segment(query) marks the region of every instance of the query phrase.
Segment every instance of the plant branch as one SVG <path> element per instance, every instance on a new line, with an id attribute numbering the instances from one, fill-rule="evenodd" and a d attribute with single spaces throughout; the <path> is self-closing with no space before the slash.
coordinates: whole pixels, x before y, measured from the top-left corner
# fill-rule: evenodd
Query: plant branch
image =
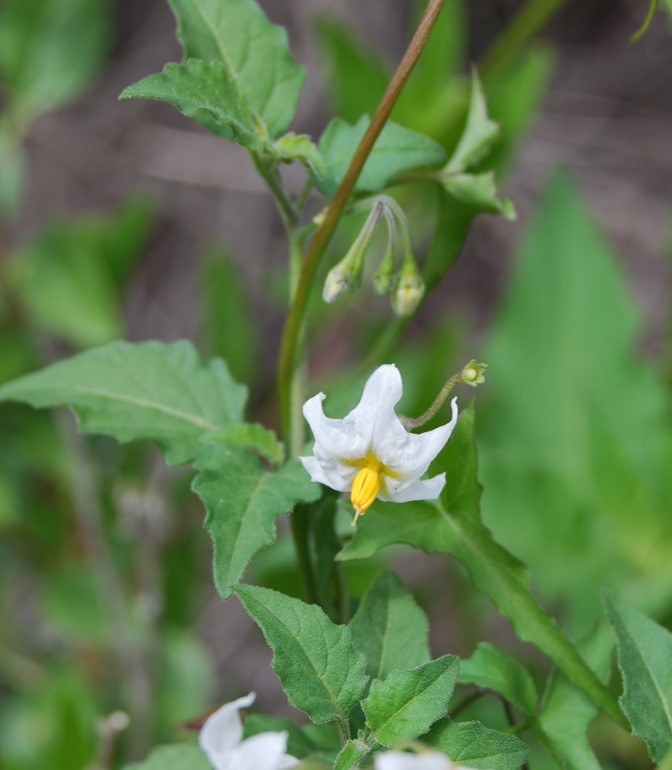
<path id="1" fill-rule="evenodd" d="M 283 422 L 286 433 L 290 431 L 290 394 L 299 336 L 312 284 L 313 277 L 368 157 L 376 141 L 387 121 L 427 41 L 445 0 L 430 0 L 419 25 L 353 157 L 349 167 L 328 209 L 321 225 L 314 237 L 304 261 L 296 293 L 286 324 L 282 342 L 279 366 L 279 387 Z"/>

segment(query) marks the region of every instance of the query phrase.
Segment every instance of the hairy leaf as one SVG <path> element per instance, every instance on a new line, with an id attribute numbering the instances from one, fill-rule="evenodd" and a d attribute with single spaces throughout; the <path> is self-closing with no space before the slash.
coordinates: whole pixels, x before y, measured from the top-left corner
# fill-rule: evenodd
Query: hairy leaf
<path id="1" fill-rule="evenodd" d="M 373 680 L 369 693 L 362 703 L 367 722 L 376 740 L 383 745 L 390 747 L 404 740 L 410 740 L 427 731 L 434 722 L 445 716 L 458 674 L 459 662 L 457 656 L 446 655 L 408 671 L 393 671 L 383 680 Z"/>
<path id="2" fill-rule="evenodd" d="M 247 390 L 233 381 L 224 362 L 220 360 L 203 361 L 190 343 L 184 341 L 170 344 L 155 342 L 136 343 L 116 342 L 85 352 L 0 387 L 0 400 L 22 401 L 36 407 L 70 406 L 75 412 L 83 432 L 108 434 L 123 442 L 144 438 L 154 441 L 165 451 L 167 463 L 178 464 L 193 459 L 198 453 L 200 440 L 205 434 L 241 421 Z"/>
<path id="3" fill-rule="evenodd" d="M 354 647 L 366 656 L 368 673 L 374 678 L 383 680 L 391 671 L 410 669 L 430 661 L 428 641 L 429 624 L 426 617 L 412 595 L 394 573 L 387 571 L 381 573 L 363 597 L 355 614 L 350 622 Z"/>
<path id="4" fill-rule="evenodd" d="M 256 457 L 243 451 L 210 445 L 208 456 L 199 458 L 197 465 L 200 471 L 191 488 L 202 500 L 207 510 L 206 527 L 214 544 L 214 579 L 220 594 L 227 599 L 231 594 L 231 588 L 243 575 L 250 560 L 257 552 L 274 541 L 276 537 L 276 518 L 291 511 L 297 503 L 312 501 L 320 496 L 320 488 L 310 480 L 298 461 L 292 461 L 275 474 L 265 471 Z"/>
<path id="5" fill-rule="evenodd" d="M 266 588 L 238 585 L 234 590 L 248 613 L 260 627 L 273 653 L 273 666 L 292 705 L 306 712 L 315 723 L 346 719 L 349 711 L 361 696 L 367 683 L 364 656 L 353 648 L 349 627 L 334 625 L 320 608 Z"/>
<path id="6" fill-rule="evenodd" d="M 485 727 L 478 722 L 452 722 L 448 720 L 442 720 L 436 724 L 428 734 L 421 737 L 422 741 L 448 755 L 454 764 L 482 770 L 518 770 L 526 760 L 529 752 L 528 747 L 518 738 Z"/>

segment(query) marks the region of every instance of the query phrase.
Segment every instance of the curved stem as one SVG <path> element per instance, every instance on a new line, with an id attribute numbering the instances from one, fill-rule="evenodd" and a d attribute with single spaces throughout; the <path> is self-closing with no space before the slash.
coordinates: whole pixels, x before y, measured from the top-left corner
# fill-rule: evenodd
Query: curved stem
<path id="1" fill-rule="evenodd" d="M 290 420 L 290 395 L 299 336 L 315 271 L 347 203 L 366 161 L 418 59 L 423 50 L 445 0 L 430 0 L 414 36 L 381 101 L 340 185 L 312 242 L 304 262 L 297 290 L 284 331 L 279 362 L 279 386 L 283 423 L 287 433 L 291 431 Z"/>

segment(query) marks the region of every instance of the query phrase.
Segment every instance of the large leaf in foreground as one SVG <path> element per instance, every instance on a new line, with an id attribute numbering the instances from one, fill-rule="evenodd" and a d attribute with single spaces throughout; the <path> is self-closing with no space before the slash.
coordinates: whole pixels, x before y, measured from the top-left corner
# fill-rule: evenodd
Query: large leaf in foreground
<path id="1" fill-rule="evenodd" d="M 227 599 L 231 594 L 231 586 L 240 580 L 250 560 L 260 549 L 274 541 L 276 537 L 275 521 L 278 517 L 291 511 L 297 503 L 314 501 L 320 494 L 320 487 L 311 481 L 298 461 L 292 461 L 278 472 L 267 472 L 256 457 L 244 451 L 222 447 L 211 447 L 206 461 L 200 457 L 197 466 L 200 470 L 191 487 L 202 500 L 207 510 L 206 527 L 214 544 L 214 579 L 219 592 Z"/>
<path id="2" fill-rule="evenodd" d="M 203 751 L 197 743 L 178 744 L 162 746 L 155 748 L 147 759 L 142 762 L 124 766 L 124 770 L 211 770 L 211 766 Z"/>
<path id="3" fill-rule="evenodd" d="M 478 722 L 452 722 L 447 719 L 436 724 L 428 734 L 421 737 L 422 741 L 448 755 L 454 764 L 473 768 L 487 770 L 516 770 L 526 761 L 529 751 L 527 746 L 518 738 L 487 728 Z"/>
<path id="4" fill-rule="evenodd" d="M 427 731 L 431 725 L 446 714 L 459 670 L 459 661 L 456 656 L 447 655 L 408 671 L 393 671 L 383 680 L 372 681 L 369 695 L 361 704 L 374 737 L 381 744 L 391 747 L 404 740 L 410 740 Z"/>
<path id="5" fill-rule="evenodd" d="M 196 457 L 199 439 L 207 433 L 242 420 L 247 389 L 233 381 L 224 362 L 220 360 L 203 361 L 189 342 L 182 341 L 170 344 L 155 342 L 138 343 L 116 342 L 91 350 L 9 383 L 0 388 L 0 400 L 20 401 L 38 407 L 68 406 L 74 409 L 83 432 L 108 434 L 123 442 L 144 438 L 154 441 L 165 451 L 167 462 L 175 465 Z"/>
<path id="6" fill-rule="evenodd" d="M 248 613 L 260 627 L 274 654 L 273 666 L 292 705 L 306 712 L 315 724 L 337 720 L 344 722 L 350 709 L 360 698 L 368 681 L 364 656 L 353 648 L 349 627 L 335 625 L 320 608 L 266 588 L 238 584 L 234 590 Z"/>
<path id="7" fill-rule="evenodd" d="M 608 616 L 617 638 L 618 661 L 623 679 L 624 689 L 620 702 L 635 734 L 646 742 L 652 758 L 660 763 L 672 749 L 672 633 L 638 611 L 618 601 L 608 593 L 604 599 Z"/>
<path id="8" fill-rule="evenodd" d="M 368 672 L 376 679 L 384 679 L 391 671 L 414 668 L 431 660 L 428 642 L 429 624 L 423 611 L 418 605 L 412 595 L 392 571 L 382 572 L 363 597 L 350 623 L 354 647 L 366 655 Z"/>
<path id="9" fill-rule="evenodd" d="M 288 47 L 286 30 L 270 23 L 255 0 L 169 0 L 178 21 L 178 36 L 183 46 L 186 59 L 195 58 L 210 62 L 218 62 L 227 68 L 229 82 L 237 84 L 254 113 L 265 123 L 270 135 L 274 137 L 285 131 L 294 117 L 299 96 L 305 77 L 303 69 L 292 57 Z"/>
<path id="10" fill-rule="evenodd" d="M 476 451 L 473 436 L 465 443 L 463 430 L 474 426 L 461 417 L 455 434 L 432 467 L 433 471 L 444 470 L 448 481 L 442 495 L 442 502 L 416 502 L 404 504 L 402 512 L 400 504 L 376 502 L 361 521 L 351 542 L 339 555 L 338 559 L 347 560 L 368 557 L 384 546 L 396 543 L 406 543 L 429 552 L 441 552 L 453 555 L 466 566 L 476 587 L 485 593 L 509 620 L 520 638 L 533 643 L 550 657 L 575 685 L 581 688 L 610 716 L 622 724 L 623 717 L 614 698 L 583 660 L 572 643 L 567 640 L 553 618 L 542 609 L 532 593 L 529 572 L 526 566 L 494 540 L 491 533 L 481 522 L 476 503 L 480 493 L 477 475 Z"/>

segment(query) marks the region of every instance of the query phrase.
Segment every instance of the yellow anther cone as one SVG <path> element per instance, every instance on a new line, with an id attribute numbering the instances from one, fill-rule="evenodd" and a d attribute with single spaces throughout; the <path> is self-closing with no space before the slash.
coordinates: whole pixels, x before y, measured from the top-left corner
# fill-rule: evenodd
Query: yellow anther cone
<path id="1" fill-rule="evenodd" d="M 368 465 L 358 472 L 354 480 L 351 492 L 351 501 L 355 511 L 355 516 L 352 522 L 354 526 L 359 516 L 364 514 L 372 504 L 376 498 L 380 489 L 380 464 L 375 468 Z"/>

